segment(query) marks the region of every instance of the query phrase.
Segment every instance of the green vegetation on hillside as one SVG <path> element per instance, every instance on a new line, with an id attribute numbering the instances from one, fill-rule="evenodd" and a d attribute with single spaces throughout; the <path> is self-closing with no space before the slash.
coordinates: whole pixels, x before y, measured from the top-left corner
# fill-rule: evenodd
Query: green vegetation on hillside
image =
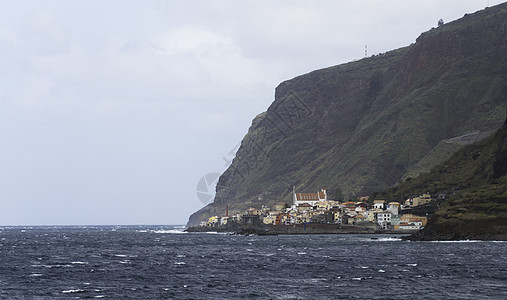
<path id="1" fill-rule="evenodd" d="M 507 240 L 507 176 L 503 176 L 494 182 L 474 187 L 468 188 L 462 191 L 443 204 L 430 221 L 425 229 L 419 234 L 417 238 L 429 240 L 438 239 L 482 239 Z"/>
<path id="2" fill-rule="evenodd" d="M 422 239 L 507 239 L 507 119 L 504 126 L 497 132 L 488 138 L 475 144 L 464 147 L 444 163 L 432 169 L 430 173 L 423 174 L 413 179 L 407 180 L 383 193 L 376 194 L 375 196 L 390 199 L 402 200 L 415 193 L 429 192 L 434 193 L 453 191 L 460 191 L 448 200 L 443 202 L 430 220 L 427 227 L 416 237 Z"/>
<path id="3" fill-rule="evenodd" d="M 497 147 L 490 147 L 498 140 L 497 133 L 475 144 L 467 146 L 459 150 L 448 160 L 432 169 L 430 173 L 423 173 L 415 178 L 408 178 L 402 183 L 382 193 L 375 193 L 374 197 L 379 198 L 383 198 L 397 201 L 401 201 L 412 195 L 417 195 L 428 192 L 432 194 L 440 192 L 446 192 L 457 191 L 490 183 L 493 176 L 493 162 L 495 158 Z"/>

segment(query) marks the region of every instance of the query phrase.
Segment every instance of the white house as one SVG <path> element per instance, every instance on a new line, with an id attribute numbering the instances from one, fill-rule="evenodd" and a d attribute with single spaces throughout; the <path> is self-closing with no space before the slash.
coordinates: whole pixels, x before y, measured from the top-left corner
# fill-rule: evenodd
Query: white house
<path id="1" fill-rule="evenodd" d="M 399 213 L 400 207 L 400 203 L 396 202 L 389 202 L 387 206 L 387 210 L 391 212 L 393 216 L 394 215 L 398 215 Z"/>
<path id="2" fill-rule="evenodd" d="M 383 209 L 381 210 L 385 209 L 385 201 L 383 200 L 374 200 L 374 209 Z"/>
<path id="3" fill-rule="evenodd" d="M 391 221 L 391 212 L 387 211 L 382 211 L 377 214 L 377 222 L 383 229 L 387 229 L 387 228 Z"/>
<path id="4" fill-rule="evenodd" d="M 422 228 L 422 222 L 412 222 L 410 223 L 400 223 L 399 228 L 401 230 L 417 230 Z"/>

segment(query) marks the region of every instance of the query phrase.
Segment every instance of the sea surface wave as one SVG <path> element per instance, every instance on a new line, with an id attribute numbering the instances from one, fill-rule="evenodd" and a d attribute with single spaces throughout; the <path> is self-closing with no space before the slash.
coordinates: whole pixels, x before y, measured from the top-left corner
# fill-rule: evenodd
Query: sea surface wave
<path id="1" fill-rule="evenodd" d="M 384 235 L 302 235 L 280 236 L 242 236 L 226 234 L 183 233 L 184 226 L 90 226 L 16 227 L 0 227 L 0 299 L 104 298 L 115 299 L 387 299 L 507 299 L 507 269 L 506 244 L 497 242 L 467 241 L 445 242 L 415 242 L 403 241 L 400 236 Z"/>

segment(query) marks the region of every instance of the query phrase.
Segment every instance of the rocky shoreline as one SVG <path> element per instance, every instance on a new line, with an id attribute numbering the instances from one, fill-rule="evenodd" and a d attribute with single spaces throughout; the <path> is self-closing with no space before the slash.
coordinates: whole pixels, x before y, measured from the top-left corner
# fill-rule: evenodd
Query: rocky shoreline
<path id="1" fill-rule="evenodd" d="M 496 234 L 482 233 L 478 234 L 453 232 L 454 233 L 432 234 L 426 234 L 423 232 L 418 232 L 404 238 L 402 239 L 413 241 L 461 241 L 468 240 L 491 241 L 507 241 L 507 234 Z"/>
<path id="2" fill-rule="evenodd" d="M 434 235 L 422 234 L 422 230 L 383 230 L 366 227 L 350 225 L 324 224 L 299 224 L 295 225 L 284 225 L 280 226 L 270 225 L 247 225 L 233 226 L 211 227 L 199 227 L 201 226 L 190 227 L 185 230 L 187 232 L 218 232 L 235 234 L 240 235 L 257 235 L 261 236 L 270 235 L 296 235 L 319 234 L 399 234 L 403 240 L 418 241 L 457 241 L 470 240 L 493 241 L 507 241 L 507 235 L 503 234 L 483 234 L 479 235 L 469 234 L 448 234 Z"/>
<path id="3" fill-rule="evenodd" d="M 234 234 L 245 235 L 251 234 L 258 235 L 281 235 L 304 234 L 412 234 L 418 231 L 416 230 L 399 230 L 395 231 L 389 230 L 384 230 L 368 227 L 349 225 L 327 224 L 297 224 L 293 225 L 246 225 L 234 226 L 212 227 L 190 227 L 185 230 L 187 232 L 229 232 Z"/>

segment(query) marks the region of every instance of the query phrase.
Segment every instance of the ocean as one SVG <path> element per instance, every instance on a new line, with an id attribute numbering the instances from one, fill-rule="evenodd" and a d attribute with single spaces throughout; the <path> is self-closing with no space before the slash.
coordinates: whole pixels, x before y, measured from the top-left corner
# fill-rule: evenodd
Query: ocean
<path id="1" fill-rule="evenodd" d="M 51 227 L 0 227 L 0 299 L 91 299 L 95 298 L 118 299 L 507 299 L 507 243 L 474 241 L 442 242 L 413 242 L 401 240 L 399 236 L 387 235 L 304 235 L 282 236 L 242 236 L 226 234 L 196 233 L 183 233 L 183 226 L 55 226 Z"/>

